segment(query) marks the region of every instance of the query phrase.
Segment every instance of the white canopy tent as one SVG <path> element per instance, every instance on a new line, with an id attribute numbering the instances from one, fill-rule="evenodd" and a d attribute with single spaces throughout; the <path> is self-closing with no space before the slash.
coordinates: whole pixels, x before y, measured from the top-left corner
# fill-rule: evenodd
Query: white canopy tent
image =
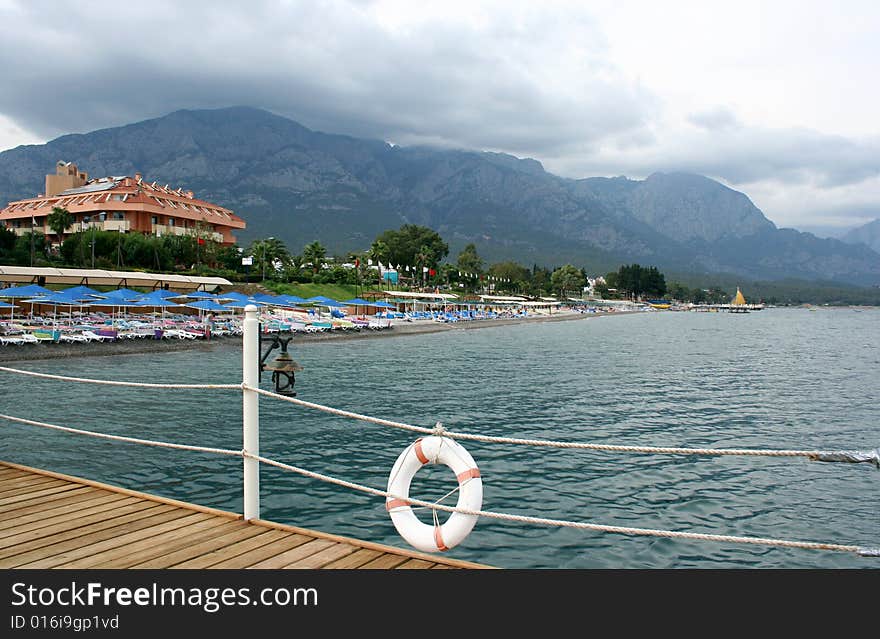
<path id="1" fill-rule="evenodd" d="M 0 266 L 0 280 L 3 284 L 36 282 L 42 285 L 51 284 L 76 285 L 80 284 L 90 286 L 100 285 L 122 287 L 161 288 L 167 287 L 172 290 L 185 292 L 214 289 L 220 286 L 228 286 L 233 284 L 224 278 L 181 275 L 132 271 L 114 271 L 98 269 L 77 269 L 41 267 Z"/>

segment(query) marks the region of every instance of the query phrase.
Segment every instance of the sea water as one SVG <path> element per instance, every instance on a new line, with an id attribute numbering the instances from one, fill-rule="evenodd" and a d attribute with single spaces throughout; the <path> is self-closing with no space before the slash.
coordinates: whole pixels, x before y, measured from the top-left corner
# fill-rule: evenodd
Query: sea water
<path id="1" fill-rule="evenodd" d="M 291 343 L 292 356 L 304 366 L 295 386 L 300 399 L 426 427 L 439 422 L 451 430 L 514 437 L 657 446 L 789 449 L 872 449 L 880 445 L 880 309 L 772 309 L 746 314 L 661 312 L 372 339 L 311 342 L 304 336 Z M 880 471 L 868 464 L 817 463 L 801 458 L 715 457 L 611 453 L 463 442 L 481 469 L 486 510 L 602 524 L 880 546 Z M 507 568 L 592 568 L 877 567 L 877 560 L 839 553 L 621 535 L 481 519 L 469 537 L 448 555 Z M 149 439 L 235 449 L 241 449 L 241 396 L 237 391 L 150 390 L 47 381 L 3 373 L 2 412 L 52 423 Z M 241 460 L 106 441 L 4 422 L 0 458 L 241 513 Z M 417 435 L 263 398 L 260 403 L 261 454 L 311 470 L 384 490 L 392 463 Z M 407 548 L 385 512 L 383 500 L 269 467 L 262 467 L 262 518 Z M 229 342 L 213 350 L 26 362 L 17 366 L 42 372 L 133 381 L 226 383 L 241 380 L 241 348 Z M 418 472 L 410 495 L 433 501 L 455 486 L 453 473 L 441 465 Z"/>

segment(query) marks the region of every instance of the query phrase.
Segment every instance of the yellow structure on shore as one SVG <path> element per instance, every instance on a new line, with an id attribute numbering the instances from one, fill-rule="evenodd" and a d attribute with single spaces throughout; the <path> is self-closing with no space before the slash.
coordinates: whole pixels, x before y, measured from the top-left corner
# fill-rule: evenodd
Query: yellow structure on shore
<path id="1" fill-rule="evenodd" d="M 739 306 L 744 305 L 747 303 L 739 287 L 737 287 L 737 291 L 736 295 L 732 301 L 731 300 L 731 305 L 735 305 Z"/>

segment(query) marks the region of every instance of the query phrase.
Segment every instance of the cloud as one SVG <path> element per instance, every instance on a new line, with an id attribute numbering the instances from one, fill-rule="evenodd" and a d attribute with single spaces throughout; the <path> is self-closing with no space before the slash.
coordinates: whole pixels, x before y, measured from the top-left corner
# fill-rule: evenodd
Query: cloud
<path id="1" fill-rule="evenodd" d="M 880 202 L 880 139 L 858 134 L 854 124 L 846 137 L 811 128 L 778 125 L 817 102 L 795 97 L 784 103 L 794 86 L 816 90 L 815 82 L 797 74 L 818 68 L 816 60 L 790 58 L 786 12 L 782 10 L 778 45 L 745 55 L 723 39 L 741 36 L 679 19 L 694 9 L 595 3 L 560 0 L 550 3 L 503 1 L 414 3 L 403 0 L 262 0 L 221 6 L 208 0 L 157 0 L 147 3 L 81 2 L 61 12 L 54 0 L 0 0 L 0 63 L 4 72 L 0 97 L 0 148 L 65 134 L 122 125 L 178 110 L 248 105 L 265 108 L 315 129 L 391 141 L 400 145 L 422 144 L 499 151 L 538 158 L 550 171 L 569 177 L 622 174 L 639 178 L 657 171 L 690 171 L 714 177 L 749 194 L 773 220 L 786 225 L 798 215 L 833 217 L 838 195 L 866 210 Z M 833 82 L 849 76 L 825 70 L 826 96 L 847 89 Z M 866 34 L 846 41 L 872 47 L 873 32 L 863 25 Z M 694 58 L 692 34 L 700 32 L 705 55 Z M 732 14 L 751 24 L 754 14 L 738 10 Z M 848 99 L 847 105 L 870 105 L 870 99 Z M 784 71 L 785 91 L 774 72 Z M 660 51 L 653 37 L 671 45 Z M 713 8 L 701 10 L 715 21 Z M 867 48 L 858 60 L 872 59 Z M 811 48 L 796 51 L 808 57 Z"/>
<path id="2" fill-rule="evenodd" d="M 690 114 L 687 119 L 691 124 L 709 131 L 720 131 L 738 128 L 740 125 L 734 113 L 727 107 L 720 106 L 712 109 Z"/>
<path id="3" fill-rule="evenodd" d="M 558 164 L 548 163 L 549 167 L 569 175 L 592 174 L 644 176 L 656 171 L 682 171 L 699 173 L 722 179 L 732 184 L 746 186 L 771 179 L 781 186 L 810 185 L 820 189 L 832 189 L 840 186 L 857 184 L 880 175 L 880 138 L 874 137 L 857 140 L 804 129 L 775 129 L 741 125 L 736 128 L 717 130 L 693 129 L 669 127 L 667 131 L 658 135 L 653 145 L 622 148 L 605 149 L 590 157 L 560 158 Z"/>
<path id="4" fill-rule="evenodd" d="M 618 135 L 635 135 L 652 119 L 657 101 L 607 64 L 606 44 L 597 25 L 584 12 L 570 15 L 525 3 L 488 16 L 443 17 L 403 20 L 381 9 L 381 3 L 347 2 L 251 2 L 217 11 L 215 3 L 162 1 L 136 5 L 88 2 L 86 10 L 60 12 L 40 0 L 20 4 L 17 11 L 0 11 L 0 61 L 7 61 L 0 110 L 24 127 L 48 136 L 118 125 L 184 108 L 222 107 L 237 104 L 260 106 L 295 119 L 312 128 L 411 143 L 430 139 L 445 145 L 504 150 L 526 154 L 557 153 L 575 141 L 592 146 Z"/>

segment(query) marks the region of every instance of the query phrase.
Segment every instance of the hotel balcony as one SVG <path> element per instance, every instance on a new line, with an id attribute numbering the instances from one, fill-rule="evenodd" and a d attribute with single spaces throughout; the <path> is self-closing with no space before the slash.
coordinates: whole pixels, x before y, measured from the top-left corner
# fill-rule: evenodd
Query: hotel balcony
<path id="1" fill-rule="evenodd" d="M 130 232 L 131 224 L 130 220 L 105 220 L 102 225 L 99 222 L 98 228 L 99 230 L 123 232 Z"/>

